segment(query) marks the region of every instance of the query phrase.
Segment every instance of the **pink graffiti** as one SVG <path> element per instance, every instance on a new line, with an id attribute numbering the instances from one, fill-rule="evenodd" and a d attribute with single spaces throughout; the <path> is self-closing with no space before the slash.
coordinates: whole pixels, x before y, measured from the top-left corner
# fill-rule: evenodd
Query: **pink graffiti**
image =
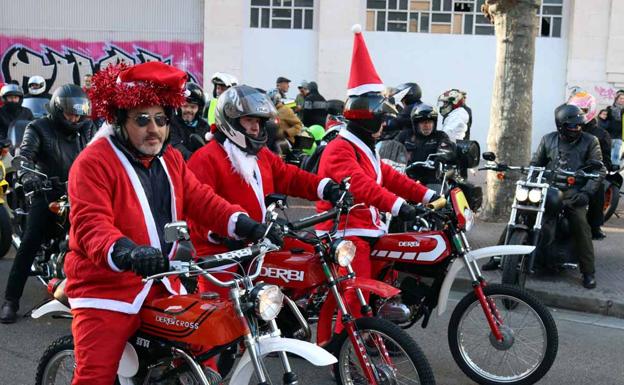
<path id="1" fill-rule="evenodd" d="M 607 88 L 600 86 L 594 86 L 594 89 L 597 94 L 604 100 L 606 100 L 610 102 L 614 100 L 617 90 L 612 88 Z"/>
<path id="2" fill-rule="evenodd" d="M 50 92 L 60 85 L 70 82 L 82 85 L 84 76 L 108 65 L 123 62 L 133 64 L 151 61 L 162 61 L 175 66 L 187 72 L 191 80 L 201 84 L 203 79 L 203 42 L 151 41 L 115 42 L 108 41 L 88 42 L 70 39 L 55 40 L 49 39 L 35 39 L 0 35 L 0 47 L 1 79 L 5 82 L 16 81 L 23 86 L 30 76 L 41 75 L 46 79 L 46 90 Z"/>

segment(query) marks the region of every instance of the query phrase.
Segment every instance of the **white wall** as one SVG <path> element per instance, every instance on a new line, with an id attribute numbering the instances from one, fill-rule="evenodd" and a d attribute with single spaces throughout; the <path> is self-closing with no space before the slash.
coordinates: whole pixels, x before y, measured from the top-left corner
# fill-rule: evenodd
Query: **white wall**
<path id="1" fill-rule="evenodd" d="M 495 62 L 495 40 L 493 36 L 425 34 L 413 34 L 389 32 L 363 32 L 368 48 L 378 72 L 385 84 L 391 86 L 410 81 L 416 81 L 423 89 L 423 101 L 434 106 L 438 96 L 448 88 L 459 88 L 468 92 L 468 104 L 473 110 L 473 124 L 470 137 L 479 141 L 484 151 L 489 125 L 490 106 Z M 533 133 L 532 148 L 536 147 L 541 136 L 554 128 L 553 117 L 554 108 L 563 102 L 566 77 L 566 41 L 562 39 L 538 39 L 536 45 L 536 59 L 534 77 L 534 90 Z M 346 94 L 346 81 L 345 84 L 319 84 L 320 88 L 326 98 L 333 97 L 344 98 Z M 335 54 L 351 55 L 350 51 Z M 347 66 L 344 71 L 350 71 Z"/>
<path id="2" fill-rule="evenodd" d="M 294 98 L 298 92 L 297 87 L 301 80 L 317 81 L 317 68 L 316 59 L 317 33 L 312 30 L 291 30 L 246 28 L 243 32 L 242 44 L 243 54 L 242 75 L 239 80 L 243 83 L 268 90 L 275 88 L 275 81 L 279 75 L 289 78 L 292 82 L 287 96 Z M 322 89 L 323 85 L 318 85 Z"/>

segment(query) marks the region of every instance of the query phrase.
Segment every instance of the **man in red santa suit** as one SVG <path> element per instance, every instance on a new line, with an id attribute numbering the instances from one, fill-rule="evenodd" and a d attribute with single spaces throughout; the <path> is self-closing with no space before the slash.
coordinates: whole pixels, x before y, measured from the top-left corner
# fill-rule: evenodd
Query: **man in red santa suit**
<path id="1" fill-rule="evenodd" d="M 168 146 L 169 123 L 174 110 L 184 102 L 183 87 L 187 77 L 184 72 L 163 63 L 151 62 L 129 67 L 123 66 L 109 67 L 95 75 L 89 92 L 95 115 L 107 120 L 92 142 L 75 161 L 69 175 L 68 192 L 72 207 L 71 215 L 70 251 L 65 262 L 67 279 L 66 292 L 72 308 L 76 367 L 72 385 L 113 385 L 125 343 L 140 327 L 139 310 L 145 301 L 160 296 L 184 293 L 184 287 L 169 280 L 142 282 L 141 278 L 168 270 L 169 260 L 175 252 L 175 245 L 164 243 L 163 228 L 167 222 L 191 219 L 206 233 L 211 229 L 227 236 L 257 240 L 263 236 L 266 226 L 249 218 L 241 207 L 232 205 L 217 195 L 210 186 L 202 185 L 187 168 L 180 152 Z M 281 243 L 281 234 L 274 232 L 268 238 Z"/>
<path id="2" fill-rule="evenodd" d="M 396 171 L 391 167 L 381 161 L 375 149 L 375 143 L 382 133 L 386 119 L 398 112 L 381 93 L 384 87 L 371 61 L 360 30 L 354 26 L 355 37 L 347 101 L 344 110 L 344 117 L 348 119 L 347 127 L 341 130 L 338 137 L 329 143 L 322 154 L 319 166 L 318 175 L 338 180 L 351 176 L 351 191 L 356 204 L 364 204 L 351 210 L 347 225 L 344 216 L 339 225 L 339 234 L 345 234 L 356 246 L 356 255 L 352 264 L 357 276 L 370 278 L 372 273 L 370 259 L 371 242 L 388 232 L 386 226 L 381 220 L 380 211 L 388 212 L 407 220 L 415 218 L 416 210 L 406 201 L 427 203 L 438 198 L 434 191 Z M 351 313 L 360 316 L 360 306 L 355 296 L 349 296 L 347 300 Z M 329 221 L 317 226 L 317 232 L 326 232 L 333 226 Z M 330 208 L 326 202 L 317 202 L 317 211 L 321 212 Z"/>
<path id="3" fill-rule="evenodd" d="M 266 211 L 264 197 L 272 193 L 280 193 L 315 201 L 321 199 L 329 200 L 328 205 L 339 200 L 344 192 L 349 200 L 351 194 L 340 190 L 338 183 L 304 171 L 294 166 L 284 163 L 282 159 L 266 147 L 267 137 L 265 122 L 277 115 L 274 105 L 267 95 L 254 88 L 244 85 L 230 87 L 219 97 L 215 113 L 216 127 L 215 139 L 197 151 L 189 160 L 188 165 L 200 182 L 213 186 L 215 192 L 227 200 L 244 208 L 252 219 L 262 222 Z M 201 226 L 191 219 L 191 237 L 199 255 L 213 254 L 240 247 L 229 242 L 223 242 L 219 234 L 215 233 L 207 234 L 197 229 Z M 208 288 L 200 279 L 200 289 L 204 290 Z M 220 291 L 216 287 L 209 287 L 214 291 Z"/>

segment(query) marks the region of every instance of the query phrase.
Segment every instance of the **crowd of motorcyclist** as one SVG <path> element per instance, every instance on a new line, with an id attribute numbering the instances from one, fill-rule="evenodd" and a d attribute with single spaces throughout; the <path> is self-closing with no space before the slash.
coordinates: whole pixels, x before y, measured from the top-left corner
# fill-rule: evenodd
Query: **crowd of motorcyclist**
<path id="1" fill-rule="evenodd" d="M 405 83 L 388 92 L 379 81 L 351 76 L 347 101 L 335 111 L 336 103 L 326 100 L 319 92 L 317 82 L 301 82 L 296 100 L 288 100 L 290 79 L 278 76 L 275 89 L 267 91 L 241 84 L 233 75 L 218 72 L 212 76 L 213 91 L 210 100 L 199 85 L 186 81 L 186 73 L 158 61 L 130 67 L 112 66 L 85 80 L 85 88 L 70 84 L 54 89 L 47 103 L 47 112 L 39 117 L 22 105 L 26 98 L 45 98 L 46 82 L 40 75 L 30 78 L 26 97 L 18 84 L 7 84 L 0 89 L 0 139 L 6 139 L 12 122 L 29 120 L 18 153 L 41 174 L 20 171 L 16 178 L 26 191 L 38 192 L 42 185 L 41 173 L 57 182 L 49 192 L 34 194 L 22 240 L 8 278 L 0 323 L 15 323 L 22 293 L 36 253 L 54 219 L 48 208 L 49 202 L 68 192 L 71 203 L 70 251 L 65 262 L 68 294 L 72 308 L 77 368 L 73 383 L 110 384 L 126 340 L 138 329 L 138 311 L 145 299 L 183 292 L 173 282 L 163 281 L 163 285 L 144 284 L 140 278 L 167 271 L 172 245 L 163 241 L 164 224 L 178 220 L 189 221 L 192 240 L 201 255 L 240 248 L 246 240 L 254 241 L 266 237 L 281 246 L 282 235 L 277 227 L 268 228 L 263 222 L 265 211 L 264 197 L 274 191 L 315 201 L 320 213 L 344 196 L 359 205 L 338 226 L 357 247 L 353 268 L 358 276 L 371 277 L 369 256 L 372 242 L 387 231 L 380 212 L 387 212 L 408 222 L 418 215 L 413 203 L 428 203 L 443 198 L 425 185 L 436 182 L 435 171 L 404 175 L 378 159 L 375 143 L 384 135 L 405 145 L 410 162 L 422 161 L 441 148 L 469 138 L 473 115 L 466 103 L 466 92 L 456 89 L 445 91 L 438 99 L 437 108 L 422 102 L 422 91 L 416 83 Z M 620 165 L 624 92 L 618 93 L 614 105 L 597 114 L 595 98 L 581 91 L 555 110 L 556 131 L 544 136 L 532 161 L 535 165 L 579 170 L 591 159 L 605 162 L 599 173 Z M 578 252 L 584 287 L 596 287 L 592 239 L 604 239 L 600 182 L 592 181 L 563 192 L 575 247 Z M 329 128 L 328 121 L 341 114 L 341 128 L 335 139 L 326 143 L 314 174 L 282 160 L 296 145 L 299 135 L 311 137 L 320 145 L 313 127 Z M 338 182 L 350 176 L 351 192 L 341 191 Z M 347 298 L 353 309 L 358 309 L 356 298 Z M 496 268 L 498 261 L 491 260 L 484 268 Z M 329 231 L 322 223 L 316 231 Z M 438 129 L 438 112 L 443 116 Z"/>

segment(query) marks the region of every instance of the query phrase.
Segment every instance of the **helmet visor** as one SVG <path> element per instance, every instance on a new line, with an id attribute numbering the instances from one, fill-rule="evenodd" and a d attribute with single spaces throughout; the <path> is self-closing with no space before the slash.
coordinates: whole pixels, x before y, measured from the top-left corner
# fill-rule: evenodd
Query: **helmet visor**
<path id="1" fill-rule="evenodd" d="M 277 112 L 272 101 L 264 94 L 259 92 L 253 88 L 249 87 L 240 87 L 235 90 L 224 93 L 218 99 L 219 104 L 217 108 L 221 107 L 228 118 L 235 119 L 245 116 L 251 116 L 266 119 L 277 116 Z"/>
<path id="2" fill-rule="evenodd" d="M 91 111 L 91 105 L 89 99 L 84 97 L 66 97 L 58 99 L 58 106 L 64 113 L 77 115 L 82 116 L 88 116 Z"/>

